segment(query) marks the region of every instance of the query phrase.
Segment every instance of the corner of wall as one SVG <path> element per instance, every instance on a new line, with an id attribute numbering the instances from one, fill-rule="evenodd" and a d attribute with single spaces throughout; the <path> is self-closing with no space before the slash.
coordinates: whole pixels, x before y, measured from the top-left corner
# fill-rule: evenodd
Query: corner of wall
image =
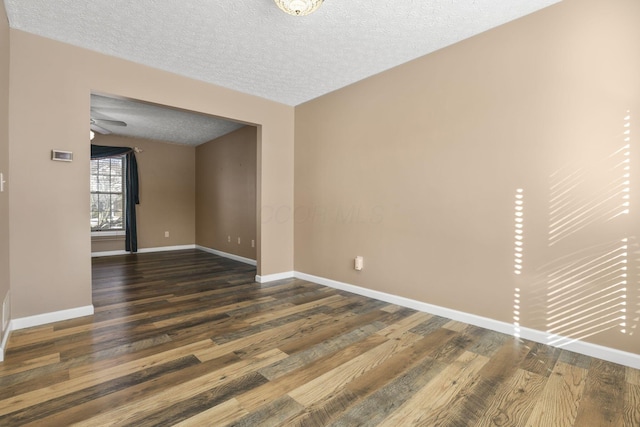
<path id="1" fill-rule="evenodd" d="M 0 362 L 4 361 L 4 355 L 7 344 L 12 328 L 10 320 L 11 318 L 11 314 L 10 291 L 8 291 L 5 296 L 1 305 L 0 310 Z"/>

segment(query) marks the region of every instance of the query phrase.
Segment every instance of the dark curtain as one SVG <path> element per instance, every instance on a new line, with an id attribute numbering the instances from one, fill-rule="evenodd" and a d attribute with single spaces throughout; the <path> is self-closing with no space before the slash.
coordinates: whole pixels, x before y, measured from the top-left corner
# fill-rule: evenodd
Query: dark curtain
<path id="1" fill-rule="evenodd" d="M 125 250 L 129 252 L 137 252 L 137 236 L 136 213 L 135 205 L 139 203 L 138 168 L 134 149 L 127 147 L 115 147 L 95 145 L 91 144 L 91 160 L 125 155 L 125 170 L 126 174 L 125 185 L 126 191 L 125 214 Z"/>

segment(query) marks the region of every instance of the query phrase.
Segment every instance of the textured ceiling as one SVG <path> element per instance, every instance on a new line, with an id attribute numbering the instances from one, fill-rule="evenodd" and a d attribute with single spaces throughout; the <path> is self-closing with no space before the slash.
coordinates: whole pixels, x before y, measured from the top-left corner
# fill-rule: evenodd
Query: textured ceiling
<path id="1" fill-rule="evenodd" d="M 328 0 L 313 14 L 303 17 L 290 16 L 279 10 L 272 0 L 37 0 L 5 0 L 11 27 L 186 76 L 294 106 L 545 7 L 558 2 L 551 0 Z"/>
<path id="2" fill-rule="evenodd" d="M 279 10 L 272 0 L 4 0 L 11 27 L 42 36 L 293 106 L 310 100 L 558 2 L 552 0 L 328 0 L 312 15 L 301 17 L 290 16 Z M 92 117 L 126 121 L 127 127 L 103 126 L 112 133 L 196 145 L 232 131 L 241 125 L 234 122 L 138 102 L 92 96 Z"/>
<path id="3" fill-rule="evenodd" d="M 244 126 L 243 124 L 206 115 L 142 102 L 91 94 L 91 118 L 96 120 L 100 127 L 116 135 L 136 137 L 190 145 L 198 145 L 212 140 Z M 109 124 L 109 120 L 122 121 L 128 126 L 117 126 Z"/>

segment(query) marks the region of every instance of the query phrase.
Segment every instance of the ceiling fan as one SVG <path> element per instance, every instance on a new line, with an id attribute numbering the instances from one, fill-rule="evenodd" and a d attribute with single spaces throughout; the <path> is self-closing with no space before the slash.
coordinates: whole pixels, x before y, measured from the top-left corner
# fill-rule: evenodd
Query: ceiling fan
<path id="1" fill-rule="evenodd" d="M 90 118 L 90 129 L 95 132 L 102 134 L 111 134 L 112 132 L 103 126 L 115 126 L 126 127 L 127 123 L 123 121 L 116 120 L 102 119 Z"/>

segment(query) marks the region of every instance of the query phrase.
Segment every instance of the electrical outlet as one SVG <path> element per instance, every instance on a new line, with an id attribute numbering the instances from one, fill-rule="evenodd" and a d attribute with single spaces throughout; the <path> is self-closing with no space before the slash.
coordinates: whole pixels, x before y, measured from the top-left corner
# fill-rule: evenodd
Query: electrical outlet
<path id="1" fill-rule="evenodd" d="M 7 182 L 4 179 L 4 175 L 1 171 L 0 173 L 0 192 L 4 192 L 4 184 Z"/>
<path id="2" fill-rule="evenodd" d="M 227 242 L 228 241 L 230 244 L 231 240 L 231 236 L 228 236 Z"/>
<path id="3" fill-rule="evenodd" d="M 167 238 L 168 238 L 170 234 L 169 235 L 169 231 L 165 231 L 164 235 L 166 239 Z"/>
<path id="4" fill-rule="evenodd" d="M 238 244 L 241 244 L 241 239 L 239 236 L 237 239 Z"/>
<path id="5" fill-rule="evenodd" d="M 251 240 L 251 247 L 254 248 L 255 246 L 255 240 Z"/>

